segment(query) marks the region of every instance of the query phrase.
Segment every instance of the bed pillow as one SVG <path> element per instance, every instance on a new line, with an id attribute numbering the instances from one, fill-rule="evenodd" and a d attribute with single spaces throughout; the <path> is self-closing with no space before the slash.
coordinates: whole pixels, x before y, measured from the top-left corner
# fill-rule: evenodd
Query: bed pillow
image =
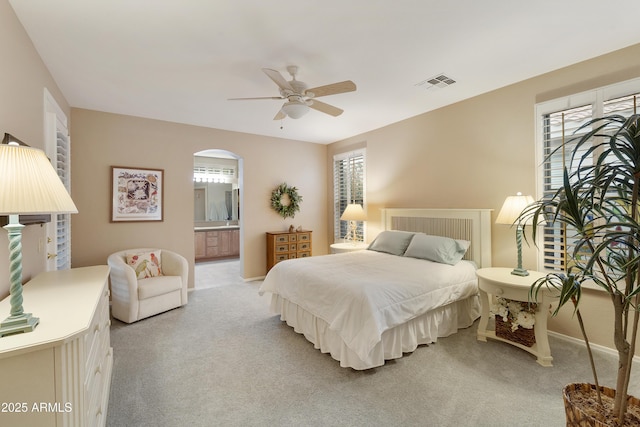
<path id="1" fill-rule="evenodd" d="M 428 260 L 451 265 L 457 264 L 464 256 L 471 242 L 461 240 L 456 240 L 451 238 L 438 236 L 428 235 L 421 233 L 417 233 L 411 241 L 404 254 L 404 256 Z"/>
<path id="2" fill-rule="evenodd" d="M 133 268 L 138 279 L 144 279 L 163 275 L 161 267 L 161 249 L 149 252 L 133 253 L 127 253 L 126 258 L 127 264 Z"/>
<path id="3" fill-rule="evenodd" d="M 415 233 L 403 231 L 382 231 L 369 246 L 368 249 L 370 250 L 387 253 L 395 255 L 402 256 L 407 248 Z"/>

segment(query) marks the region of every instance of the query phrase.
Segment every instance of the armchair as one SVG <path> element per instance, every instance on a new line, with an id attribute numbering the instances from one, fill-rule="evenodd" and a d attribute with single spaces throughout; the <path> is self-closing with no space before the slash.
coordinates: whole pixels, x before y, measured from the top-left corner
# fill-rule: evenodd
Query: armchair
<path id="1" fill-rule="evenodd" d="M 110 277 L 112 300 L 112 316 L 126 323 L 132 323 L 159 313 L 187 304 L 188 264 L 185 258 L 178 254 L 164 249 L 140 248 L 125 250 L 111 254 L 108 258 L 108 264 L 110 268 Z M 144 253 L 159 250 L 162 275 L 154 277 L 139 279 L 133 267 L 127 264 L 127 254 Z"/>

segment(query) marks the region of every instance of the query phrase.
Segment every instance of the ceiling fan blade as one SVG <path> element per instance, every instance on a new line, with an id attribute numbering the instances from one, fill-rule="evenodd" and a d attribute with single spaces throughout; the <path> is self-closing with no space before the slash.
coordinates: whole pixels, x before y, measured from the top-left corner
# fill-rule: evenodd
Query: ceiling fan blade
<path id="1" fill-rule="evenodd" d="M 335 117 L 341 115 L 344 111 L 341 109 L 314 99 L 313 102 L 309 106 L 309 107 L 321 112 L 331 115 Z"/>
<path id="2" fill-rule="evenodd" d="M 230 98 L 227 100 L 266 100 L 264 99 L 273 100 L 282 100 L 286 98 L 280 97 L 250 97 L 248 98 Z"/>
<path id="3" fill-rule="evenodd" d="M 287 117 L 285 113 L 281 110 L 279 110 L 279 111 L 276 115 L 273 120 L 281 120 Z"/>
<path id="4" fill-rule="evenodd" d="M 312 92 L 314 95 L 314 97 L 318 97 L 331 95 L 349 92 L 356 90 L 356 86 L 354 82 L 349 80 L 341 82 L 327 85 L 309 89 L 307 89 L 306 93 Z"/>
<path id="5" fill-rule="evenodd" d="M 262 71 L 278 85 L 281 89 L 285 90 L 294 91 L 289 83 L 278 71 L 271 69 L 266 68 L 262 68 Z"/>

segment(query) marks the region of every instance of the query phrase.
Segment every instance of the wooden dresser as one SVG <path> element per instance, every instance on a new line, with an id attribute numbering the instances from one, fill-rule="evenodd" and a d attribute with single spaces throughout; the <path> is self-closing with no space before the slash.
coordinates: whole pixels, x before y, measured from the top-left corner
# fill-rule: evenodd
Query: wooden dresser
<path id="1" fill-rule="evenodd" d="M 113 352 L 110 343 L 110 328 L 108 279 L 109 267 L 105 265 L 48 272 L 38 275 L 24 286 L 24 309 L 40 319 L 40 323 L 34 331 L 0 338 L 0 405 L 0 426 L 105 426 L 113 362 Z M 10 306 L 8 297 L 0 303 L 0 316 L 4 318 L 9 312 Z"/>
<path id="2" fill-rule="evenodd" d="M 280 232 L 267 232 L 267 272 L 277 263 L 284 260 L 297 258 L 308 257 L 312 255 L 312 231 L 306 230 L 290 232 L 286 231 Z"/>

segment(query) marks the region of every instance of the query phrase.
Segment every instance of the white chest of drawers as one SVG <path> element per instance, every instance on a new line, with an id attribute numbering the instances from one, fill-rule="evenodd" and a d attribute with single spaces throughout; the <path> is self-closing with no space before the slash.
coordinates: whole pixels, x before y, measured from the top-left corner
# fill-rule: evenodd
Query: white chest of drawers
<path id="1" fill-rule="evenodd" d="M 0 338 L 0 426 L 105 426 L 113 360 L 113 355 L 110 340 L 109 293 L 107 284 L 109 270 L 108 266 L 94 266 L 75 269 L 42 273 L 26 284 L 24 288 L 24 309 L 40 319 L 40 323 L 33 332 Z M 0 318 L 9 312 L 9 297 L 0 302 Z"/>

